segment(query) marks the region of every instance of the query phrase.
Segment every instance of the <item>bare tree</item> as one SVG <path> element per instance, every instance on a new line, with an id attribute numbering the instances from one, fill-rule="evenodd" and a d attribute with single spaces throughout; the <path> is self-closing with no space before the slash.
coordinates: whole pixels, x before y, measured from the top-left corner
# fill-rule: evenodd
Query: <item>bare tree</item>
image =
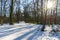
<path id="1" fill-rule="evenodd" d="M 36 0 L 37 6 L 37 12 L 36 13 L 37 19 L 36 20 L 38 25 L 39 21 L 39 7 L 38 9 L 39 5 L 39 0 Z"/>
<path id="2" fill-rule="evenodd" d="M 11 0 L 10 11 L 10 25 L 14 24 L 13 23 L 13 0 Z"/>
<path id="3" fill-rule="evenodd" d="M 3 10 L 4 14 L 4 24 L 6 21 L 6 4 L 7 0 L 4 0 L 4 7 L 3 8 L 4 12 Z"/>
<path id="4" fill-rule="evenodd" d="M 0 16 L 1 16 L 0 21 L 1 25 L 3 23 L 2 14 L 2 6 L 3 0 L 1 0 L 1 11 Z"/>
<path id="5" fill-rule="evenodd" d="M 58 4 L 58 0 L 57 1 L 56 5 L 56 9 L 55 20 L 55 24 L 57 24 L 57 10 Z"/>
<path id="6" fill-rule="evenodd" d="M 20 17 L 21 13 L 20 6 L 20 0 L 16 0 L 16 3 L 17 5 L 16 9 L 17 13 L 16 11 L 17 22 L 19 23 L 21 15 Z"/>

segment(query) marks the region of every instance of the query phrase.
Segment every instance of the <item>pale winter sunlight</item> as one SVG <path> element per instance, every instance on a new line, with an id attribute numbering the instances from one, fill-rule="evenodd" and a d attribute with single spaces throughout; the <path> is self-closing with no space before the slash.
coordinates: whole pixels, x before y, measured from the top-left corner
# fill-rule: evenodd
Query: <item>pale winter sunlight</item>
<path id="1" fill-rule="evenodd" d="M 51 1 L 49 0 L 47 3 L 47 9 L 51 9 L 55 8 L 56 4 L 56 2 L 55 1 Z"/>

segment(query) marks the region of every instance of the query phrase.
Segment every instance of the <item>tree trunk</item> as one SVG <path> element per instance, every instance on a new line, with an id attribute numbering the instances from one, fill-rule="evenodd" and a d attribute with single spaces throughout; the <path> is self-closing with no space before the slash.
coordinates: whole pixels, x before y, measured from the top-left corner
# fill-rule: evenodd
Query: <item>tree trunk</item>
<path id="1" fill-rule="evenodd" d="M 10 11 L 10 23 L 8 24 L 12 25 L 13 23 L 13 0 L 11 0 Z"/>

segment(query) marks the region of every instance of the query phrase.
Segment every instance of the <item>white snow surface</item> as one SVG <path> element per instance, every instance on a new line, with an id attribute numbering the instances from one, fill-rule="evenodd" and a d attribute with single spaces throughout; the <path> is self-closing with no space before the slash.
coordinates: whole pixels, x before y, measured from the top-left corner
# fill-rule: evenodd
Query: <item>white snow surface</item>
<path id="1" fill-rule="evenodd" d="M 43 32 L 41 31 L 42 25 L 38 24 L 34 24 L 22 22 L 18 23 L 13 24 L 15 25 L 11 25 L 7 24 L 9 25 L 5 24 L 1 26 L 0 27 L 0 40 L 60 40 L 60 33 L 51 32 L 53 28 L 52 27 L 47 25 L 45 27 L 47 28 L 43 29 L 46 31 Z M 53 26 L 56 28 L 56 25 Z"/>

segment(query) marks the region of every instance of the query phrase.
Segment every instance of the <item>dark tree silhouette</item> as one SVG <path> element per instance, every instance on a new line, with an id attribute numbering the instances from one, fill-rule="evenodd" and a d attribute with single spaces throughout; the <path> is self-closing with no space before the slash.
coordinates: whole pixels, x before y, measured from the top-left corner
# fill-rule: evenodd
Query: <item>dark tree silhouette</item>
<path id="1" fill-rule="evenodd" d="M 13 0 L 11 0 L 10 11 L 10 25 L 14 24 L 13 23 Z"/>

